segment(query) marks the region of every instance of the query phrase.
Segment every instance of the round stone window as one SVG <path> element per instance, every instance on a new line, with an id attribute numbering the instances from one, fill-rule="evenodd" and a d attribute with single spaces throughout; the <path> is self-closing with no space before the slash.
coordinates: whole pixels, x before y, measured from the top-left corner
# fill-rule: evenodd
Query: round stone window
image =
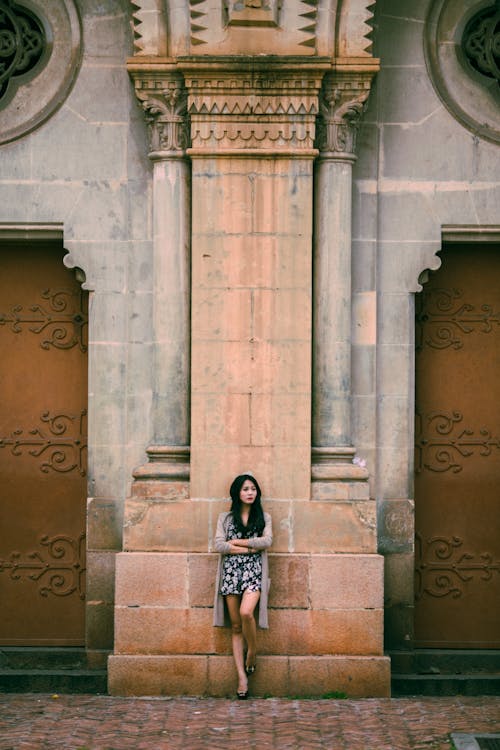
<path id="1" fill-rule="evenodd" d="M 43 122 L 61 105 L 71 89 L 80 63 L 81 47 L 80 22 L 73 0 L 0 0 L 0 143 L 5 143 L 21 137 L 34 129 Z"/>
<path id="2" fill-rule="evenodd" d="M 478 137 L 500 143 L 500 16 L 499 3 L 492 0 L 436 0 L 432 4 L 425 25 L 425 48 L 427 67 L 435 89 L 445 105 L 455 118 Z"/>

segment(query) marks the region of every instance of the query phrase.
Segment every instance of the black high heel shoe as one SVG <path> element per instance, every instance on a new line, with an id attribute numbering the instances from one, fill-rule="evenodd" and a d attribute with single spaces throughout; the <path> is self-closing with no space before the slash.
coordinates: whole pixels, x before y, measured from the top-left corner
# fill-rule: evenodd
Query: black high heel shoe
<path id="1" fill-rule="evenodd" d="M 249 676 L 253 675 L 256 670 L 256 665 L 245 666 L 245 671 L 247 675 L 248 676 Z"/>
<path id="2" fill-rule="evenodd" d="M 248 690 L 244 691 L 238 691 L 237 694 L 237 699 L 240 700 L 246 700 L 248 697 Z"/>

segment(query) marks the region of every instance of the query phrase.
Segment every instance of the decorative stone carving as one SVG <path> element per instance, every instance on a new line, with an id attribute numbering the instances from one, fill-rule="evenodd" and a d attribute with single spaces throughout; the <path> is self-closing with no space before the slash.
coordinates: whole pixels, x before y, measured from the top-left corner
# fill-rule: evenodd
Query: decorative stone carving
<path id="1" fill-rule="evenodd" d="M 289 0 L 285 3 L 281 0 L 220 0 L 214 3 L 207 0 L 189 0 L 190 12 L 190 44 L 192 53 L 211 55 L 254 55 L 258 54 L 295 55 L 307 56 L 317 53 L 318 0 Z M 256 27 L 259 33 L 247 34 L 247 27 Z"/>
<path id="2" fill-rule="evenodd" d="M 10 142 L 32 131 L 49 118 L 62 104 L 70 92 L 79 68 L 81 55 L 81 24 L 74 0 L 30 0 L 29 3 L 12 3 L 0 2 L 1 17 L 0 22 L 0 59 L 5 67 L 0 70 L 0 93 L 4 94 L 0 109 L 0 144 Z M 42 38 L 50 28 L 50 37 L 46 43 Z M 13 50 L 12 44 L 17 45 L 17 52 Z"/>
<path id="3" fill-rule="evenodd" d="M 145 72 L 130 70 L 134 80 L 136 94 L 145 112 L 149 131 L 150 147 L 149 157 L 153 159 L 183 157 L 189 141 L 187 113 L 187 94 L 181 75 L 175 71 Z"/>
<path id="4" fill-rule="evenodd" d="M 424 28 L 424 35 L 426 62 L 431 81 L 444 105 L 456 120 L 478 137 L 500 144 L 499 95 L 499 14 L 498 3 L 477 3 L 478 13 L 468 17 L 474 6 L 472 2 L 466 3 L 453 0 L 436 0 L 430 4 Z"/>
<path id="5" fill-rule="evenodd" d="M 231 0 L 228 5 L 228 24 L 234 26 L 278 26 L 278 14 L 280 3 L 276 0 Z"/>
<path id="6" fill-rule="evenodd" d="M 188 109 L 191 121 L 192 152 L 200 151 L 204 153 L 234 151 L 270 150 L 274 152 L 308 154 L 313 154 L 319 91 L 324 68 L 328 68 L 328 62 L 319 62 L 309 69 L 305 66 L 295 69 L 284 63 L 273 63 L 266 60 L 258 60 L 251 66 L 235 63 L 221 70 L 219 65 L 201 64 L 196 68 L 191 64 L 179 64 L 185 73 L 186 85 L 189 91 Z"/>
<path id="7" fill-rule="evenodd" d="M 0 69 L 0 104 L 10 88 L 15 91 L 19 75 L 26 80 L 26 76 L 36 74 L 36 67 L 42 55 L 46 42 L 45 33 L 42 24 L 35 14 L 29 12 L 20 6 L 0 0 L 0 55 L 2 62 Z"/>
<path id="8" fill-rule="evenodd" d="M 486 77 L 495 79 L 500 85 L 500 12 L 497 2 L 489 8 L 478 13 L 470 20 L 465 29 L 462 40 L 462 45 L 466 56 L 474 69 Z"/>
<path id="9" fill-rule="evenodd" d="M 355 161 L 356 138 L 357 130 L 362 113 L 370 91 L 372 74 L 350 73 L 341 74 L 333 73 L 325 77 L 320 100 L 320 116 L 318 120 L 318 128 L 317 145 L 321 152 L 321 156 L 351 161 Z"/>

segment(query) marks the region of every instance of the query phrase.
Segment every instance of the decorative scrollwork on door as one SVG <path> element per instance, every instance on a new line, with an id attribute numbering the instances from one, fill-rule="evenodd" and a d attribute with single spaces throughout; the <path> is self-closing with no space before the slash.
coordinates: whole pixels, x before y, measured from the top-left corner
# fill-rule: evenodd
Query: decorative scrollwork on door
<path id="1" fill-rule="evenodd" d="M 24 448 L 29 448 L 28 453 L 35 458 L 44 457 L 39 469 L 46 474 L 50 471 L 65 473 L 77 470 L 82 477 L 86 475 L 85 461 L 86 457 L 86 421 L 87 411 L 83 409 L 79 415 L 58 414 L 52 415 L 48 412 L 44 412 L 40 417 L 40 421 L 47 425 L 48 431 L 39 427 L 29 430 L 27 436 L 22 428 L 15 430 L 7 437 L 0 437 L 0 448 L 5 448 L 10 446 L 11 454 L 15 456 L 22 456 Z M 75 424 L 77 428 L 76 434 L 70 435 L 69 431 Z"/>
<path id="2" fill-rule="evenodd" d="M 416 534 L 415 541 L 415 597 L 417 601 L 425 595 L 440 598 L 449 596 L 454 599 L 460 598 L 465 592 L 467 583 L 477 580 L 486 581 L 492 580 L 494 574 L 500 574 L 500 560 L 495 560 L 490 552 L 474 553 L 462 551 L 463 539 L 456 537 L 448 538 L 437 536 L 424 541 L 421 535 Z"/>
<path id="3" fill-rule="evenodd" d="M 62 534 L 51 537 L 45 536 L 40 538 L 39 543 L 44 550 L 25 553 L 18 551 L 11 552 L 8 558 L 0 559 L 0 573 L 8 572 L 11 580 L 16 582 L 33 581 L 39 583 L 38 592 L 41 597 L 55 596 L 60 597 L 67 597 L 75 592 L 81 600 L 85 600 L 85 568 L 83 563 L 85 551 L 85 534 L 80 535 L 77 540 Z"/>
<path id="4" fill-rule="evenodd" d="M 443 349 L 448 348 L 459 349 L 463 347 L 464 341 L 464 335 L 475 332 L 488 333 L 492 331 L 494 326 L 500 325 L 500 312 L 493 312 L 492 305 L 484 304 L 478 308 L 462 300 L 463 296 L 463 291 L 456 289 L 430 289 L 416 296 L 416 350 L 420 350 L 426 345 L 436 349 Z"/>
<path id="5" fill-rule="evenodd" d="M 48 289 L 41 292 L 41 298 L 47 302 L 32 305 L 25 310 L 22 305 L 14 305 L 8 313 L 0 313 L 0 326 L 10 324 L 13 333 L 21 333 L 24 326 L 28 326 L 30 333 L 47 335 L 40 343 L 41 348 L 46 349 L 53 347 L 59 349 L 69 349 L 77 345 L 84 354 L 87 350 L 86 335 L 88 320 L 85 303 L 84 292 L 76 292 L 66 289 L 60 289 L 54 290 Z"/>
<path id="6" fill-rule="evenodd" d="M 490 456 L 495 448 L 500 450 L 500 437 L 492 437 L 490 430 L 483 428 L 475 430 L 461 426 L 463 415 L 458 412 L 433 412 L 423 417 L 417 413 L 416 418 L 415 465 L 415 472 L 420 472 L 425 469 L 435 472 L 444 472 L 449 471 L 456 473 L 462 471 L 463 467 L 462 459 L 477 455 L 484 457 Z"/>

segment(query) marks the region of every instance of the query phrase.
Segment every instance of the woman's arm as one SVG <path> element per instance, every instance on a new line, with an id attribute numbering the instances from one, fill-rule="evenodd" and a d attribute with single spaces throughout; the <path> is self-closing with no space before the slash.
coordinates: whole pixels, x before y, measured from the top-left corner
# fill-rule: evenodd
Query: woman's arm
<path id="1" fill-rule="evenodd" d="M 231 551 L 231 543 L 226 540 L 226 531 L 224 527 L 224 522 L 228 515 L 227 513 L 220 513 L 218 517 L 216 531 L 214 539 L 214 547 L 216 551 L 222 554 L 229 554 Z"/>
<path id="2" fill-rule="evenodd" d="M 252 537 L 247 540 L 249 549 L 256 550 L 260 550 L 265 549 L 271 546 L 272 542 L 272 520 L 270 514 L 264 513 L 265 525 L 262 536 L 258 537 Z"/>
<path id="3" fill-rule="evenodd" d="M 226 531 L 224 523 L 229 514 L 226 513 L 221 513 L 218 517 L 217 525 L 214 540 L 214 550 L 222 554 L 252 554 L 255 550 L 249 548 L 248 540 L 242 540 L 236 539 L 226 540 Z"/>

